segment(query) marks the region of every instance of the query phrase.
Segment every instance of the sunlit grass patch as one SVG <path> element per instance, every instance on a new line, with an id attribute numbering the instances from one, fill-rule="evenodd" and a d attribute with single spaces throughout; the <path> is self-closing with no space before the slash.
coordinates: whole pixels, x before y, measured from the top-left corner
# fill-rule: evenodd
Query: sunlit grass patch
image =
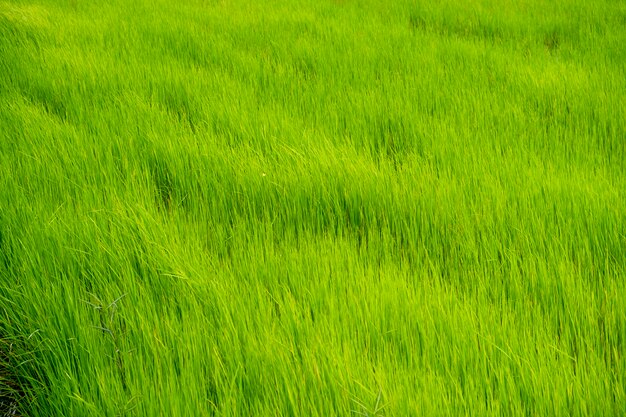
<path id="1" fill-rule="evenodd" d="M 0 414 L 16 415 L 409 416 L 623 415 L 626 411 L 624 342 L 626 338 L 624 255 L 626 251 L 626 115 L 622 7 L 614 2 L 459 2 L 287 1 L 87 2 L 1 2 L 0 7 Z"/>

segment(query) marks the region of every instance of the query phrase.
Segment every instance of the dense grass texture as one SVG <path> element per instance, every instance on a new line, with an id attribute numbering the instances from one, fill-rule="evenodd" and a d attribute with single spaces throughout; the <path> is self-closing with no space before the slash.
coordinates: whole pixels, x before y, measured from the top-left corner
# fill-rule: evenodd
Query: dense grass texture
<path id="1" fill-rule="evenodd" d="M 0 0 L 0 416 L 13 416 L 497 416 L 625 416 L 626 407 L 626 2 L 621 0 L 318 1 L 164 0 Z"/>

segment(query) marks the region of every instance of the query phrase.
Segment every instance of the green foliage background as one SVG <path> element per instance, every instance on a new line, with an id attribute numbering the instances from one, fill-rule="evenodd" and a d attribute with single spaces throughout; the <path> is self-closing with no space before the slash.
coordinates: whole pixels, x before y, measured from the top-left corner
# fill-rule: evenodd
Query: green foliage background
<path id="1" fill-rule="evenodd" d="M 624 416 L 626 407 L 626 2 L 567 0 L 378 1 L 356 0 L 168 1 L 0 1 L 0 413 L 28 416 L 349 416 Z"/>

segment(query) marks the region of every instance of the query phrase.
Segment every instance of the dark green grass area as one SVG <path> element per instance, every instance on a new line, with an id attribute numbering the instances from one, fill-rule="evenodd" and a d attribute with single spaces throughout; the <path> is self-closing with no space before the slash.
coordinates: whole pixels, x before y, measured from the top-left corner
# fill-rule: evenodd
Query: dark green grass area
<path id="1" fill-rule="evenodd" d="M 234 1 L 0 1 L 0 416 L 619 416 L 626 415 L 626 11 L 624 1 L 403 1 L 385 2 L 340 0 Z"/>

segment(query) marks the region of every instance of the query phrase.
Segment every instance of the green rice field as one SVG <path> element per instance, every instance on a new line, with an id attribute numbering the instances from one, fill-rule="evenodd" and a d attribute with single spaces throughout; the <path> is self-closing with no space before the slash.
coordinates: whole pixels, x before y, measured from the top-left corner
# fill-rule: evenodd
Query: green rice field
<path id="1" fill-rule="evenodd" d="M 626 0 L 390 0 L 179 0 L 0 0 L 0 417 L 102 416 L 339 417 L 519 416 L 606 417 L 626 416 Z"/>

